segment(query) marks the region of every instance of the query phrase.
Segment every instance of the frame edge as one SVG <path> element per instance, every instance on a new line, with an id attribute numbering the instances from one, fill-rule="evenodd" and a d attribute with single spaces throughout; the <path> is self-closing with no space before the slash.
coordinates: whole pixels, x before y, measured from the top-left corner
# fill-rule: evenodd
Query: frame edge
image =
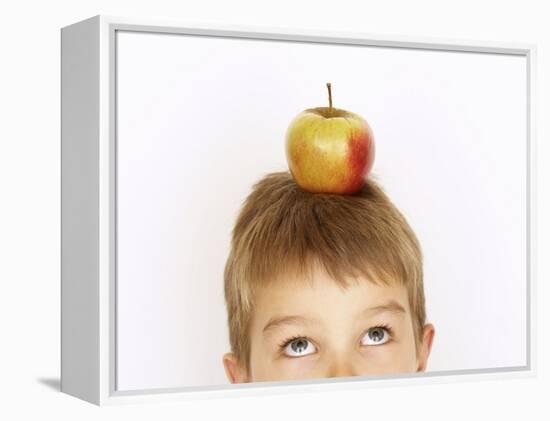
<path id="1" fill-rule="evenodd" d="M 98 165 L 99 105 L 99 48 L 98 35 L 99 17 L 94 17 L 61 29 L 61 269 L 61 392 L 65 393 L 95 404 L 99 404 L 99 301 L 98 278 L 99 274 L 98 201 L 98 183 L 99 169 Z"/>

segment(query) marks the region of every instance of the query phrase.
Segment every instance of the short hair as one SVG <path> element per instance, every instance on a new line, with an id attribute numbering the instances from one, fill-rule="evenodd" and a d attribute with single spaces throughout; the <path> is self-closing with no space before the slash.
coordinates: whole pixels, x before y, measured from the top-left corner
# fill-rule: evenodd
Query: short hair
<path id="1" fill-rule="evenodd" d="M 314 263 L 325 269 L 327 274 L 345 289 L 348 285 L 346 277 L 362 276 L 375 283 L 389 284 L 397 281 L 406 286 L 412 314 L 417 350 L 422 337 L 422 331 L 425 321 L 425 309 L 423 285 L 422 252 L 416 236 L 404 217 L 384 192 L 371 172 L 365 180 L 363 187 L 355 194 L 312 193 L 301 189 L 287 170 L 267 174 L 252 186 L 252 190 L 241 206 L 231 236 L 231 245 L 224 272 L 224 292 L 228 318 L 230 346 L 239 363 L 250 372 L 250 325 L 256 291 L 281 276 L 291 274 L 309 279 Z"/>

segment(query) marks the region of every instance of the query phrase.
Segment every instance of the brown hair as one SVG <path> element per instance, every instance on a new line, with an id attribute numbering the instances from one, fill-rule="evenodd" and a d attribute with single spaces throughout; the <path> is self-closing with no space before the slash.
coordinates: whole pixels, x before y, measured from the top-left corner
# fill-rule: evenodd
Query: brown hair
<path id="1" fill-rule="evenodd" d="M 421 334 L 425 321 L 425 312 L 423 284 L 422 254 L 418 240 L 404 217 L 386 195 L 370 173 L 360 191 L 351 195 L 323 193 L 311 193 L 301 189 L 288 171 L 268 173 L 253 186 L 251 192 L 243 203 L 232 231 L 231 246 L 224 273 L 224 292 L 228 315 L 228 324 L 231 349 L 241 365 L 249 371 L 250 342 L 249 329 L 253 309 L 254 293 L 261 286 L 273 281 L 283 274 L 294 274 L 299 277 L 310 276 L 312 265 L 318 264 L 342 287 L 347 288 L 348 284 L 345 278 L 362 276 L 373 282 L 387 284 L 398 280 L 406 286 L 414 324 L 417 347 L 421 341 Z"/>

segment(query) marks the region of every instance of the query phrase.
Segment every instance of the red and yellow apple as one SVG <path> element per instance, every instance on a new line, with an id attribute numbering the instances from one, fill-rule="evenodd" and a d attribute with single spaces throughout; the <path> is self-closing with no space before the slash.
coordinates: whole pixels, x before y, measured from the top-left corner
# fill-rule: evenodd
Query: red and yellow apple
<path id="1" fill-rule="evenodd" d="M 294 179 L 301 188 L 309 192 L 318 193 L 352 194 L 360 190 L 373 164 L 375 152 L 375 148 L 373 132 L 367 122 L 359 115 L 347 110 L 332 107 L 331 84 L 327 83 L 329 94 L 329 107 L 310 108 L 303 111 L 292 120 L 286 132 L 286 156 L 289 168 Z"/>

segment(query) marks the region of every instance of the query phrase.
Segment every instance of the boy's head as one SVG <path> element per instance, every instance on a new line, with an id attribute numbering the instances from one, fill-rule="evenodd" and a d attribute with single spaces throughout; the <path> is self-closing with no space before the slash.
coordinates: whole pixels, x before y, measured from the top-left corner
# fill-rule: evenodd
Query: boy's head
<path id="1" fill-rule="evenodd" d="M 223 355 L 223 362 L 228 378 L 232 383 L 421 371 L 425 369 L 434 332 L 433 326 L 425 323 L 422 256 L 417 238 L 402 215 L 370 175 L 362 189 L 353 195 L 343 195 L 305 192 L 297 185 L 289 172 L 273 172 L 257 182 L 241 208 L 232 235 L 231 248 L 224 272 L 224 291 L 227 308 L 231 352 Z"/>

